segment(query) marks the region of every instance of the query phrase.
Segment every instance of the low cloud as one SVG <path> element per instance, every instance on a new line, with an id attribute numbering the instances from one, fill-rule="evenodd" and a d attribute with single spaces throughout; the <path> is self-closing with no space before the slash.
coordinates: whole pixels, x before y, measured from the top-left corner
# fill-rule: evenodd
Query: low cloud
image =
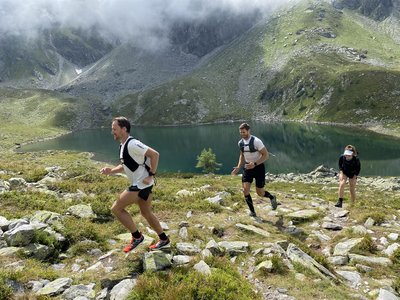
<path id="1" fill-rule="evenodd" d="M 139 43 L 149 44 L 158 43 L 167 38 L 171 25 L 178 21 L 200 21 L 219 11 L 228 11 L 234 14 L 241 14 L 257 10 L 263 13 L 269 13 L 278 7 L 294 0 L 149 0 L 145 1 L 141 0 L 0 0 L 0 35 L 17 35 L 29 37 L 35 37 L 41 30 L 52 28 L 56 26 L 87 29 L 97 28 L 103 35 L 112 39 L 125 40 L 132 40 Z"/>

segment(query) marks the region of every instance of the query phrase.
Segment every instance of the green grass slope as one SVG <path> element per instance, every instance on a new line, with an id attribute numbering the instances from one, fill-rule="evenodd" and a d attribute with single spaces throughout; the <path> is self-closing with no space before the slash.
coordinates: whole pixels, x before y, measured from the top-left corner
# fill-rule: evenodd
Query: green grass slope
<path id="1" fill-rule="evenodd" d="M 0 141 L 0 150 L 8 149 L 17 143 L 22 143 L 43 138 L 50 137 L 65 133 L 69 130 L 90 127 L 101 114 L 96 112 L 96 105 L 91 105 L 89 100 L 84 101 L 74 98 L 66 97 L 59 93 L 43 90 L 31 90 L 9 89 L 4 88 L 0 90 Z"/>
<path id="2" fill-rule="evenodd" d="M 317 219 L 296 223 L 296 226 L 309 234 L 310 239 L 304 242 L 279 228 L 280 224 L 288 227 L 287 212 L 300 207 L 310 208 L 310 204 L 321 199 L 332 206 L 336 199 L 337 184 L 308 184 L 297 182 L 283 182 L 275 181 L 268 183 L 268 189 L 279 197 L 285 210 L 278 210 L 278 215 L 271 214 L 269 202 L 253 197 L 257 211 L 264 221 L 260 223 L 248 218 L 241 190 L 240 176 L 230 176 L 175 174 L 160 174 L 153 195 L 153 206 L 155 214 L 171 228 L 167 233 L 171 238 L 174 254 L 176 243 L 184 241 L 179 236 L 179 225 L 183 219 L 189 223 L 187 243 L 201 244 L 202 250 L 210 239 L 217 241 L 247 241 L 252 250 L 239 255 L 233 260 L 228 254 L 204 260 L 213 268 L 211 276 L 200 275 L 193 270 L 193 265 L 201 259 L 201 254 L 193 256 L 193 261 L 186 266 L 176 267 L 160 272 L 143 272 L 142 257 L 147 250 L 142 246 L 127 256 L 121 250 L 125 241 L 116 240 L 116 235 L 128 232 L 112 215 L 110 208 L 118 195 L 128 183 L 122 176 L 103 176 L 98 172 L 102 164 L 90 160 L 87 154 L 54 151 L 50 152 L 16 154 L 4 153 L 0 158 L 1 180 L 9 180 L 17 174 L 29 182 L 41 180 L 46 174 L 46 167 L 59 166 L 62 180 L 47 184 L 50 190 L 60 195 L 79 191 L 86 196 L 64 200 L 50 193 L 28 189 L 8 191 L 0 194 L 0 214 L 8 219 L 20 218 L 33 215 L 38 210 L 52 211 L 64 216 L 63 227 L 60 231 L 67 239 L 68 245 L 64 259 L 55 256 L 43 261 L 21 254 L 16 257 L 0 256 L 0 263 L 5 267 L 0 270 L 0 293 L 10 295 L 6 281 L 12 279 L 26 285 L 29 281 L 44 279 L 51 280 L 64 277 L 73 278 L 73 285 L 95 283 L 96 294 L 104 287 L 104 283 L 137 275 L 137 284 L 128 299 L 263 299 L 261 292 L 273 291 L 277 288 L 287 290 L 287 294 L 297 299 L 350 299 L 361 292 L 366 299 L 374 299 L 366 293 L 396 280 L 400 265 L 398 257 L 393 256 L 393 265 L 384 267 L 375 265 L 367 274 L 361 273 L 363 281 L 368 281 L 368 290 L 362 289 L 356 290 L 348 288 L 344 282 L 333 282 L 319 277 L 299 264 L 294 264 L 294 270 L 288 270 L 280 256 L 272 256 L 273 268 L 271 272 L 253 272 L 254 266 L 266 259 L 259 250 L 267 247 L 268 243 L 285 240 L 295 243 L 315 259 L 330 269 L 334 268 L 321 253 L 323 247 L 309 246 L 322 244 L 310 234 L 315 230 L 314 222 L 322 223 L 325 213 L 323 208 Z M 344 239 L 357 236 L 350 227 L 363 224 L 369 216 L 378 222 L 391 221 L 399 215 L 400 204 L 397 191 L 381 191 L 359 183 L 357 203 L 350 209 L 349 229 L 335 233 L 328 247 L 333 249 L 335 244 Z M 113 268 L 111 272 L 99 269 L 93 272 L 73 272 L 73 266 L 82 262 L 83 270 L 98 262 L 98 257 L 90 253 L 94 249 L 100 249 L 104 254 L 111 250 L 117 250 L 110 256 Z M 93 220 L 66 215 L 69 207 L 77 204 L 89 204 L 99 218 Z M 267 237 L 240 230 L 234 225 L 238 222 L 255 226 L 268 231 L 271 235 Z M 140 230 L 146 234 L 147 221 L 140 215 L 139 208 L 134 205 L 128 208 Z M 204 199 L 224 190 L 229 196 L 223 201 L 226 207 L 210 203 Z M 372 231 L 379 236 L 386 236 L 390 228 L 374 226 Z M 177 197 L 177 192 L 183 189 L 194 191 L 193 195 Z M 23 269 L 6 267 L 17 261 L 23 262 Z M 51 268 L 53 263 L 62 263 L 66 267 L 61 269 Z M 369 244 L 358 250 L 367 252 Z M 192 216 L 187 218 L 187 211 L 192 211 Z M 41 240 L 47 245 L 52 240 Z M 205 224 L 204 229 L 195 224 Z M 303 273 L 303 279 L 299 278 L 298 273 Z M 108 241 L 115 240 L 116 244 Z"/>
<path id="3" fill-rule="evenodd" d="M 116 100 L 113 108 L 115 113 L 124 113 L 137 122 L 148 124 L 196 123 L 256 117 L 301 120 L 360 123 L 377 122 L 399 126 L 399 112 L 398 95 L 400 47 L 386 32 L 380 24 L 359 15 L 353 11 L 342 11 L 334 9 L 328 2 L 303 1 L 293 7 L 280 12 L 266 23 L 260 24 L 235 41 L 190 75 L 149 90 L 126 96 Z"/>

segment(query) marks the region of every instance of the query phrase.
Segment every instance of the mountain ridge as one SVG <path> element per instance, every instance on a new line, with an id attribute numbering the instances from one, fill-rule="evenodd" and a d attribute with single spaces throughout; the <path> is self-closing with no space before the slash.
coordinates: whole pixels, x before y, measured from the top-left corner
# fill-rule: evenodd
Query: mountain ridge
<path id="1" fill-rule="evenodd" d="M 188 53 L 189 44 L 193 42 L 189 33 L 174 45 L 152 52 L 137 48 L 135 44 L 125 44 L 115 45 L 98 60 L 85 66 L 76 74 L 78 66 L 71 63 L 67 69 L 74 74 L 68 78 L 64 77 L 57 90 L 80 101 L 89 101 L 101 108 L 96 122 L 107 121 L 111 115 L 124 114 L 131 118 L 134 123 L 157 125 L 196 124 L 244 119 L 283 120 L 383 125 L 396 131 L 400 126 L 397 99 L 399 78 L 400 54 L 398 48 L 398 1 L 391 1 L 386 8 L 390 9 L 390 13 L 385 20 L 375 20 L 360 13 L 359 8 L 367 3 L 361 1 L 352 9 L 348 8 L 350 2 L 342 1 L 343 7 L 339 10 L 326 1 L 303 1 L 289 6 L 262 20 L 253 20 L 256 24 L 249 28 L 249 21 L 244 22 L 241 34 L 233 37 L 227 29 L 228 42 L 220 36 L 220 45 L 212 50 L 199 46 L 199 52 Z M 182 32 L 204 29 L 201 25 L 190 28 L 186 24 L 181 27 Z M 217 32 L 209 32 L 210 36 L 218 36 Z"/>

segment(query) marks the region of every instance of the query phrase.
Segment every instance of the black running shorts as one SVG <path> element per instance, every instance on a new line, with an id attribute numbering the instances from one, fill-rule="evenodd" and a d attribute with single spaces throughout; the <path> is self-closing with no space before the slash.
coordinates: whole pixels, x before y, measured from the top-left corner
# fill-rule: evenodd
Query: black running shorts
<path id="1" fill-rule="evenodd" d="M 136 185 L 131 185 L 127 190 L 131 192 L 138 192 L 138 196 L 142 199 L 146 201 L 149 197 L 152 192 L 153 185 L 143 189 L 139 189 Z"/>
<path id="2" fill-rule="evenodd" d="M 257 189 L 258 188 L 263 188 L 265 185 L 265 164 L 261 164 L 256 166 L 252 169 L 243 169 L 242 182 L 246 182 L 251 183 L 253 182 L 253 179 L 255 179 Z"/>

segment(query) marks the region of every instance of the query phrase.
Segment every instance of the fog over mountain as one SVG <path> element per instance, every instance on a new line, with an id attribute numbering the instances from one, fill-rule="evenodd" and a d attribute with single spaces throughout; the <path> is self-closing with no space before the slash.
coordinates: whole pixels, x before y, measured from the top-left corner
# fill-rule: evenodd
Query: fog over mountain
<path id="1" fill-rule="evenodd" d="M 14 35 L 35 38 L 42 30 L 54 28 L 55 26 L 63 28 L 76 28 L 86 30 L 96 28 L 102 36 L 111 41 L 128 41 L 139 42 L 143 48 L 153 48 L 168 43 L 168 35 L 173 25 L 177 22 L 200 22 L 205 19 L 220 12 L 228 12 L 234 15 L 242 15 L 256 11 L 262 14 L 268 13 L 282 5 L 291 2 L 297 2 L 293 0 L 168 0 L 150 0 L 146 1 L 134 0 L 1 0 L 0 5 L 0 35 Z"/>

